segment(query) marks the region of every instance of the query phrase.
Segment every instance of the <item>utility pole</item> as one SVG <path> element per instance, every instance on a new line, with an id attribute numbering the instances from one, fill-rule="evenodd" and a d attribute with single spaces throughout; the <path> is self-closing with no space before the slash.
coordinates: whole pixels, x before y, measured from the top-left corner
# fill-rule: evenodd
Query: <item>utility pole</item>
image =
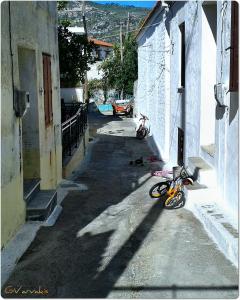
<path id="1" fill-rule="evenodd" d="M 122 23 L 120 23 L 120 48 L 121 62 L 121 67 L 123 67 L 123 44 L 122 29 Z M 123 99 L 123 88 L 121 91 L 121 99 Z"/>
<path id="2" fill-rule="evenodd" d="M 88 94 L 88 84 L 87 71 L 85 71 L 85 75 L 84 78 L 85 76 L 84 80 L 85 78 L 84 87 L 84 103 L 87 103 L 87 109 L 88 107 L 88 101 L 89 103 Z M 85 1 L 83 0 L 82 3 L 82 18 L 86 39 L 88 39 L 87 29 L 85 15 Z M 84 55 L 86 55 L 86 49 L 84 49 Z"/>
<path id="3" fill-rule="evenodd" d="M 120 49 L 121 59 L 121 63 L 123 63 L 123 43 L 122 28 L 122 23 L 120 23 Z"/>
<path id="4" fill-rule="evenodd" d="M 129 30 L 130 20 L 130 14 L 128 11 L 127 25 L 127 36 L 129 34 Z"/>
<path id="5" fill-rule="evenodd" d="M 85 15 L 85 1 L 83 0 L 82 3 L 82 15 L 84 30 L 87 38 L 87 29 Z"/>

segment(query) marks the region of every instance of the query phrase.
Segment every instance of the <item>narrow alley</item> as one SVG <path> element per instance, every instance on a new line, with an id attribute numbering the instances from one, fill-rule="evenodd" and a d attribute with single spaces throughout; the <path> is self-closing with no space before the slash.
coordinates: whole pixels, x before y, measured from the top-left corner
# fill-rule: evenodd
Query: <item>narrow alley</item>
<path id="1" fill-rule="evenodd" d="M 62 203 L 63 210 L 54 226 L 40 228 L 35 239 L 19 261 L 14 271 L 2 289 L 2 297 L 13 297 L 13 293 L 8 293 L 9 287 L 20 288 L 24 290 L 41 288 L 47 294 L 31 295 L 31 297 L 82 298 L 236 298 L 238 294 L 238 281 L 237 270 L 224 256 L 208 236 L 200 222 L 186 209 L 164 210 L 160 201 L 151 199 L 148 194 L 149 188 L 160 179 L 151 176 L 151 172 L 154 167 L 147 159 L 152 154 L 145 140 L 136 140 L 133 119 L 90 113 L 89 120 L 91 141 L 83 164 L 76 169 L 69 181 L 82 187 L 78 190 L 69 188 L 69 192 Z M 142 156 L 145 165 L 136 165 L 128 163 Z M 14 298 L 24 296 L 17 293 Z"/>

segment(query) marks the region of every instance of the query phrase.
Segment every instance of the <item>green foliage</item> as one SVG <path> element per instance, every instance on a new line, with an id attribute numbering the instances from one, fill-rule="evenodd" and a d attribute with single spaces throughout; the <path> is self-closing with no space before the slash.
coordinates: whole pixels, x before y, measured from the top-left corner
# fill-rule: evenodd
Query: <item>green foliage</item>
<path id="1" fill-rule="evenodd" d="M 128 35 L 130 36 L 126 37 L 123 46 L 124 50 L 123 51 L 123 63 L 121 63 L 121 58 L 120 47 L 118 44 L 114 45 L 113 55 L 103 62 L 100 68 L 103 72 L 103 77 L 107 84 L 108 88 L 112 88 L 117 90 L 120 93 L 122 89 L 124 94 L 133 94 L 134 81 L 136 80 L 138 75 L 137 62 L 137 45 L 136 41 L 132 35 Z"/>
<path id="2" fill-rule="evenodd" d="M 126 31 L 127 20 L 128 12 L 130 13 L 130 22 L 129 26 L 131 30 L 137 29 L 139 24 L 140 19 L 145 18 L 148 13 L 150 9 L 137 7 L 129 6 L 116 5 L 110 2 L 105 4 L 101 4 L 97 2 L 91 1 L 86 1 L 86 11 L 87 23 L 88 35 L 107 42 L 114 43 L 119 42 L 119 26 L 120 22 L 124 22 L 123 28 L 123 32 Z M 59 24 L 62 24 L 61 20 L 67 19 L 71 22 L 71 26 L 83 26 L 82 21 L 82 15 L 81 11 L 73 9 L 79 8 L 80 1 L 68 1 L 67 8 L 58 12 L 58 16 Z M 109 38 L 106 36 L 110 36 Z"/>
<path id="3" fill-rule="evenodd" d="M 124 93 L 131 94 L 133 94 L 134 82 L 138 77 L 138 63 L 137 46 L 136 39 L 131 36 L 129 36 L 129 37 L 125 39 L 124 45 L 123 58 L 123 66 L 122 70 L 123 84 L 123 89 Z"/>
<path id="4" fill-rule="evenodd" d="M 67 27 L 71 25 L 71 23 L 68 19 L 64 19 L 60 21 L 60 25 L 64 27 Z"/>
<path id="5" fill-rule="evenodd" d="M 61 84 L 62 87 L 74 87 L 78 86 L 82 83 L 84 83 L 85 77 L 85 72 L 90 70 L 89 65 L 94 62 L 92 55 L 93 48 L 93 44 L 86 39 L 88 38 L 84 35 L 77 35 L 70 32 L 63 26 L 59 26 L 58 29 L 59 56 Z"/>
<path id="6" fill-rule="evenodd" d="M 57 1 L 57 10 L 59 11 L 63 10 L 67 7 L 68 1 Z"/>

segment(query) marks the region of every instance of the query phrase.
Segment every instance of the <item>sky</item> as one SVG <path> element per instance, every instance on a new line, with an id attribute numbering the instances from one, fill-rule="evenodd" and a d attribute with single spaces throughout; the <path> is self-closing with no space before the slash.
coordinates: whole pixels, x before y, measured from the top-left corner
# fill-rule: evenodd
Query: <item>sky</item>
<path id="1" fill-rule="evenodd" d="M 138 7 L 142 7 L 151 8 L 155 5 L 156 1 L 134 1 L 136 0 L 128 1 L 114 1 L 110 0 L 106 1 L 96 1 L 96 0 L 93 2 L 97 2 L 101 4 L 111 3 L 115 3 L 119 5 L 130 6 L 128 5 L 133 5 Z"/>

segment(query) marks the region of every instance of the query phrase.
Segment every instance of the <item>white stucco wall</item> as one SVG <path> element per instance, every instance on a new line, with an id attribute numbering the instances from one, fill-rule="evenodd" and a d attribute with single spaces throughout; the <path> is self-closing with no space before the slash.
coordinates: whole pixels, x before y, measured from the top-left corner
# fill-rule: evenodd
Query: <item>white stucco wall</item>
<path id="1" fill-rule="evenodd" d="M 223 18 L 218 17 L 218 33 L 217 40 L 218 44 L 217 59 L 217 82 L 225 85 L 226 89 L 224 93 L 224 102 L 227 107 L 221 110 L 216 121 L 216 146 L 218 150 L 216 154 L 216 167 L 218 175 L 218 182 L 219 190 L 223 197 L 223 204 L 226 210 L 235 212 L 237 216 L 238 206 L 238 197 L 239 193 L 238 189 L 239 175 L 239 100 L 239 94 L 235 92 L 229 92 L 230 53 L 231 39 L 231 2 L 219 1 L 217 2 L 218 9 L 218 16 L 223 16 Z"/>
<path id="2" fill-rule="evenodd" d="M 168 159 L 169 139 L 169 112 L 169 104 L 170 100 L 169 87 L 169 80 L 166 84 L 166 80 L 169 76 L 169 60 L 166 59 L 166 54 L 170 52 L 169 43 L 169 39 L 165 34 L 164 22 L 158 26 L 150 27 L 146 32 L 146 34 L 139 38 L 138 59 L 138 79 L 136 103 L 137 108 L 136 111 L 145 115 L 149 118 L 151 126 L 151 134 L 157 147 L 159 150 L 160 154 L 163 159 Z M 151 23 L 155 23 L 164 18 L 163 14 L 161 13 L 155 16 L 151 21 Z"/>
<path id="3" fill-rule="evenodd" d="M 80 102 L 84 102 L 83 95 L 83 88 L 61 88 L 61 98 L 63 98 L 65 103 Z"/>
<path id="4" fill-rule="evenodd" d="M 178 127 L 184 129 L 184 162 L 187 166 L 189 157 L 199 157 L 205 160 L 213 169 L 217 178 L 218 202 L 231 217 L 237 219 L 238 193 L 238 134 L 239 118 L 237 98 L 238 94 L 228 92 L 229 80 L 230 50 L 225 50 L 230 48 L 231 2 L 217 1 L 214 9 L 217 14 L 217 40 L 214 52 L 214 43 L 210 28 L 214 28 L 213 18 L 207 23 L 202 1 L 176 1 L 164 19 L 163 11 L 159 8 L 146 25 L 157 24 L 142 31 L 138 37 L 138 86 L 136 94 L 136 112 L 145 114 L 149 117 L 153 141 L 165 163 L 166 168 L 177 165 L 178 143 Z M 180 36 L 179 25 L 185 21 L 185 88 L 179 93 L 180 63 Z M 224 100 L 227 106 L 225 109 L 219 108 L 214 98 L 214 83 L 223 83 L 227 88 L 224 95 Z M 212 157 L 201 147 L 210 144 L 215 141 L 215 152 Z M 206 82 L 205 77 L 208 77 L 210 81 Z M 214 15 L 210 9 L 210 14 Z"/>

